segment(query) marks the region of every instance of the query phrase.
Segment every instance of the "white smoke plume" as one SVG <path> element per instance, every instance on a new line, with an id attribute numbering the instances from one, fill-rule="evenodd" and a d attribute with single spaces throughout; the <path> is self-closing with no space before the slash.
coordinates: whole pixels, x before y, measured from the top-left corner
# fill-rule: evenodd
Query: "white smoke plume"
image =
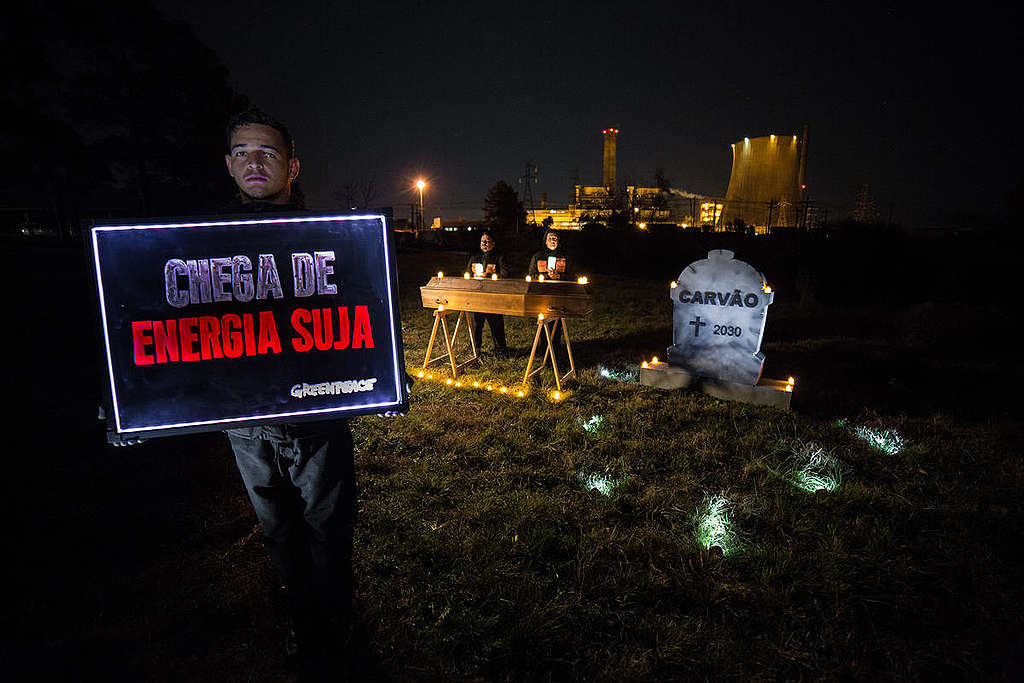
<path id="1" fill-rule="evenodd" d="M 680 190 L 675 188 L 670 188 L 669 191 L 672 194 L 683 198 L 694 199 L 703 199 L 704 195 L 697 194 L 689 192 L 684 190 Z"/>

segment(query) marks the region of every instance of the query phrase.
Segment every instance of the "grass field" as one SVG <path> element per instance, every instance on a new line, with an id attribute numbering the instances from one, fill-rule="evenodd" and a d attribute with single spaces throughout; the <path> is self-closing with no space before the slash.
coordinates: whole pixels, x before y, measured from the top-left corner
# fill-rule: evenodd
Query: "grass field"
<path id="1" fill-rule="evenodd" d="M 901 307 L 799 308 L 780 294 L 767 315 L 765 377 L 797 379 L 791 412 L 724 402 L 699 394 L 651 389 L 633 381 L 640 360 L 663 354 L 672 337 L 668 281 L 593 275 L 594 315 L 569 324 L 580 378 L 559 403 L 547 399 L 551 373 L 523 399 L 422 380 L 415 383 L 407 417 L 354 419 L 360 492 L 355 559 L 360 620 L 353 656 L 356 679 L 403 681 L 440 680 L 1016 680 L 1022 676 L 1022 481 L 1020 405 L 999 392 L 1024 380 L 1006 336 L 999 307 L 945 303 Z M 4 491 L 11 555 L 3 617 L 12 634 L 0 654 L 14 680 L 291 681 L 279 662 L 280 632 L 273 618 L 273 577 L 225 439 L 219 433 L 155 440 L 134 450 L 104 447 L 92 391 L 63 389 L 96 381 L 90 350 L 36 332 L 55 320 L 48 308 L 25 306 L 38 321 L 12 334 L 31 359 L 62 357 L 60 381 L 41 382 L 31 361 L 15 369 L 15 381 L 38 414 L 61 415 L 61 429 L 17 430 Z M 402 253 L 400 267 L 406 363 L 412 373 L 422 364 L 432 317 L 420 304 L 418 287 L 439 269 L 460 273 L 466 254 L 439 251 Z M 487 360 L 464 379 L 512 384 L 521 381 L 535 321 L 507 319 L 513 360 Z M 81 276 L 63 268 L 61 286 L 84 298 Z"/>
<path id="2" fill-rule="evenodd" d="M 872 312 L 826 315 L 772 307 L 765 336 L 766 376 L 798 378 L 792 412 L 719 401 L 699 394 L 656 390 L 629 381 L 641 359 L 663 353 L 671 338 L 671 308 L 666 283 L 594 276 L 595 312 L 589 319 L 569 323 L 581 377 L 565 400 L 553 403 L 538 386 L 523 400 L 427 380 L 416 383 L 410 415 L 398 420 L 363 419 L 356 427 L 362 490 L 357 559 L 363 602 L 380 647 L 410 672 L 455 679 L 636 680 L 845 678 L 880 679 L 990 678 L 1006 671 L 1020 638 L 1021 444 L 1015 415 L 966 418 L 938 392 L 902 406 L 898 402 L 929 390 L 914 379 L 937 363 L 918 327 L 939 326 L 947 311 L 918 308 L 884 321 L 890 334 L 850 334 Z M 509 343 L 521 353 L 512 361 L 490 361 L 461 380 L 519 383 L 536 323 L 510 319 Z M 408 368 L 421 366 L 431 318 L 407 286 L 402 292 Z M 461 255 L 429 254 L 402 263 L 413 283 L 425 281 L 432 270 L 459 271 Z M 796 337 L 790 322 L 814 333 Z"/>

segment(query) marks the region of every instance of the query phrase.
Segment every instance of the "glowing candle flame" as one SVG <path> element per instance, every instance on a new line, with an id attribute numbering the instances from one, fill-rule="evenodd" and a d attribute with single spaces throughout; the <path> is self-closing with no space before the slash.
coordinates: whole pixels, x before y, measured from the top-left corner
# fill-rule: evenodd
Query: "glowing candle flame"
<path id="1" fill-rule="evenodd" d="M 496 273 L 491 275 L 491 279 L 496 281 L 498 279 L 498 275 Z"/>
<path id="2" fill-rule="evenodd" d="M 443 271 L 438 271 L 437 276 L 439 278 L 443 278 L 444 276 L 444 275 Z"/>
<path id="3" fill-rule="evenodd" d="M 676 281 L 671 281 L 670 284 L 670 288 L 674 289 L 675 288 L 678 286 L 678 282 Z"/>
<path id="4" fill-rule="evenodd" d="M 540 282 L 544 282 L 545 278 L 543 274 L 539 274 L 538 277 L 538 281 Z"/>
<path id="5" fill-rule="evenodd" d="M 470 274 L 469 272 L 465 272 L 464 275 L 464 279 L 470 279 Z"/>
<path id="6" fill-rule="evenodd" d="M 583 285 L 588 283 L 588 279 L 586 276 L 582 276 L 578 278 L 578 284 L 579 284 Z"/>
<path id="7" fill-rule="evenodd" d="M 526 283 L 527 282 L 531 282 L 532 280 L 531 276 L 529 275 L 528 274 L 525 278 Z"/>

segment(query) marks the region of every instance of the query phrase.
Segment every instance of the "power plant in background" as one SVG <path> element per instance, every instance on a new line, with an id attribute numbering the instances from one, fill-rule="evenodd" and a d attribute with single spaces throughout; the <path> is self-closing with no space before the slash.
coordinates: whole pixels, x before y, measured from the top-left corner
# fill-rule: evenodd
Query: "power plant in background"
<path id="1" fill-rule="evenodd" d="M 772 135 L 756 138 L 746 138 L 732 144 L 732 169 L 724 201 L 722 220 L 726 226 L 751 226 L 768 229 L 774 226 L 805 226 L 808 206 L 804 198 L 807 151 L 807 126 L 803 126 L 803 136 Z"/>
<path id="2" fill-rule="evenodd" d="M 619 189 L 616 179 L 617 127 L 603 129 L 603 168 L 601 185 L 574 185 L 572 201 L 566 208 L 547 207 L 546 197 L 539 209 L 528 207 L 528 221 L 541 225 L 546 222 L 556 229 L 579 229 L 589 223 L 608 223 L 616 212 L 641 229 L 652 223 L 676 225 L 681 228 L 699 228 L 712 231 L 747 230 L 763 233 L 775 227 L 805 227 L 810 223 L 812 208 L 805 195 L 807 151 L 807 126 L 803 126 L 802 135 L 772 135 L 756 138 L 746 138 L 732 145 L 732 168 L 725 196 L 703 195 L 662 187 L 627 186 Z"/>
<path id="3" fill-rule="evenodd" d="M 614 193 L 616 185 L 616 142 L 619 131 L 614 128 L 608 128 L 601 131 L 604 139 L 602 185 L 610 192 Z"/>

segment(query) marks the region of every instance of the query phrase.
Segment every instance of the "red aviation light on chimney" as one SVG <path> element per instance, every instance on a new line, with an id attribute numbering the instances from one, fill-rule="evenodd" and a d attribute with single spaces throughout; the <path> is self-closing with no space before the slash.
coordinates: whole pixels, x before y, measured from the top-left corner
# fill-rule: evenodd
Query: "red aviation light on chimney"
<path id="1" fill-rule="evenodd" d="M 602 130 L 602 134 L 605 135 L 610 134 L 618 134 L 619 130 L 615 128 L 608 128 Z"/>

